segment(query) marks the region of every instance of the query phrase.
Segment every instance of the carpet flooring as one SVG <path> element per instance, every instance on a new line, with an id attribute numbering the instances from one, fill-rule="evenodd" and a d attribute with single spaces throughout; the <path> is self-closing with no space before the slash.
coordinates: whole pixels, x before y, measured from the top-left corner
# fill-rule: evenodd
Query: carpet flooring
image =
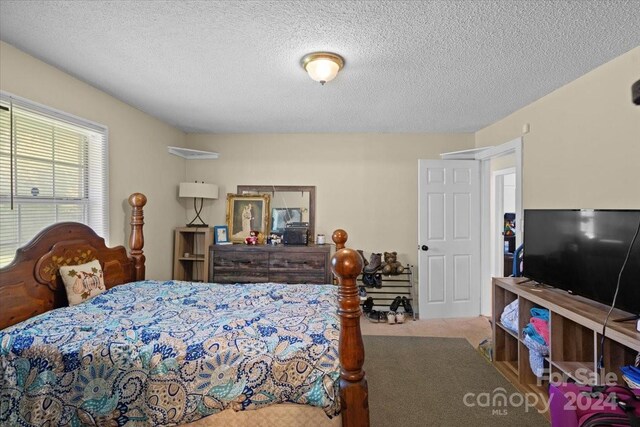
<path id="1" fill-rule="evenodd" d="M 526 427 L 549 426 L 548 420 L 533 407 L 527 409 L 518 396 L 511 396 L 517 390 L 479 354 L 465 339 L 459 338 L 364 336 L 365 350 L 365 369 L 368 377 L 371 426 L 376 427 L 386 427 L 394 425 L 411 426 L 485 426 L 489 427 L 512 426 Z M 490 404 L 497 394 L 505 395 L 513 403 L 500 406 L 501 401 L 497 400 L 495 406 Z"/>

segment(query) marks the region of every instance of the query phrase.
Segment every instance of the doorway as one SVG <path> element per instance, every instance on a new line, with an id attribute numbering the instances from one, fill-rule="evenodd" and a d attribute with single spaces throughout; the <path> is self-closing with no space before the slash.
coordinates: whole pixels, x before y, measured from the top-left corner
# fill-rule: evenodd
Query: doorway
<path id="1" fill-rule="evenodd" d="M 514 226 L 516 231 L 515 236 L 515 249 L 522 244 L 523 232 L 516 232 L 523 229 L 523 184 L 523 165 L 523 147 L 522 136 L 511 141 L 495 147 L 491 147 L 477 154 L 476 158 L 481 160 L 482 187 L 481 192 L 482 213 L 481 218 L 481 244 L 483 257 L 481 261 L 481 315 L 491 315 L 492 309 L 492 277 L 498 277 L 504 275 L 504 266 L 500 267 L 499 261 L 504 251 L 504 241 L 501 237 L 495 208 L 496 198 L 494 189 L 495 185 L 492 179 L 492 172 L 511 168 L 515 174 L 515 215 Z"/>
<path id="2" fill-rule="evenodd" d="M 500 222 L 495 217 L 495 196 L 493 188 L 492 172 L 503 169 L 513 168 L 515 176 L 515 248 L 519 247 L 522 243 L 523 233 L 516 230 L 522 230 L 523 206 L 522 196 L 523 190 L 523 140 L 521 136 L 511 141 L 497 146 L 476 148 L 462 151 L 441 154 L 441 160 L 459 160 L 464 159 L 480 161 L 480 172 L 481 176 L 480 191 L 481 214 L 480 239 L 481 252 L 480 259 L 480 298 L 482 315 L 491 315 L 492 309 L 492 277 L 504 275 L 504 266 L 497 268 L 498 260 L 502 259 L 502 253 L 504 249 L 504 241 L 496 233 L 496 224 Z M 423 271 L 419 271 L 419 275 L 427 273 Z"/>
<path id="3" fill-rule="evenodd" d="M 492 276 L 501 277 L 507 277 L 511 275 L 513 269 L 514 255 L 516 248 L 516 180 L 515 167 L 492 171 L 492 199 L 493 199 L 491 216 L 492 242 L 492 261 L 493 269 Z"/>

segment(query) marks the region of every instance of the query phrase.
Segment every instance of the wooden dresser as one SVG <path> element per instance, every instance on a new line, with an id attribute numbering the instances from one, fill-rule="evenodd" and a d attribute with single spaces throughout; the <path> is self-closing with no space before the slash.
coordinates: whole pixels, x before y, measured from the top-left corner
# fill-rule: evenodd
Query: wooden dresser
<path id="1" fill-rule="evenodd" d="M 237 244 L 233 245 L 210 245 L 209 270 L 209 282 L 218 283 L 256 283 L 260 282 L 325 284 L 332 283 L 332 275 L 330 265 L 331 245 L 289 246 L 280 245 L 276 246 L 266 245 L 259 245 L 253 246 Z"/>

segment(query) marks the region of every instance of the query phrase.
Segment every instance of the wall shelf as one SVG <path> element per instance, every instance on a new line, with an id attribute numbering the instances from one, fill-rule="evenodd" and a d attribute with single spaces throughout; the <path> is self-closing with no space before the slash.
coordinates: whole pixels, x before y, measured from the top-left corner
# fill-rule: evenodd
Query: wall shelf
<path id="1" fill-rule="evenodd" d="M 188 160 L 194 160 L 219 159 L 219 153 L 215 152 L 205 151 L 201 150 L 189 149 L 181 147 L 168 146 L 168 152 Z"/>

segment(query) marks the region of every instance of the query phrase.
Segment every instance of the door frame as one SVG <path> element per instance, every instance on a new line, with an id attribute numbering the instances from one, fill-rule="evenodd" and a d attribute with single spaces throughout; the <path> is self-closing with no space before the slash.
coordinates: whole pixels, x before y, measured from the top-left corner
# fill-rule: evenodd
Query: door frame
<path id="1" fill-rule="evenodd" d="M 491 160 L 506 155 L 514 154 L 516 162 L 515 170 L 516 178 L 516 230 L 521 232 L 516 232 L 516 248 L 522 243 L 523 232 L 523 138 L 519 137 L 506 143 L 489 148 L 476 154 L 475 158 L 480 160 L 481 180 L 481 260 L 481 315 L 491 315 L 492 309 L 492 286 L 491 281 L 494 269 L 492 261 L 494 254 L 493 248 L 496 242 L 493 236 L 491 213 L 491 187 L 492 183 L 491 174 Z"/>
<path id="2" fill-rule="evenodd" d="M 514 154 L 516 162 L 515 170 L 516 178 L 516 230 L 520 230 L 516 235 L 516 247 L 519 247 L 523 239 L 523 137 L 518 137 L 510 141 L 497 146 L 489 146 L 460 151 L 441 154 L 441 160 L 464 159 L 480 160 L 480 170 L 481 178 L 480 187 L 481 209 L 481 228 L 480 241 L 481 247 L 480 264 L 480 278 L 481 288 L 480 295 L 481 311 L 482 315 L 490 316 L 492 311 L 492 285 L 491 281 L 494 269 L 494 253 L 492 249 L 496 242 L 493 235 L 491 210 L 494 202 L 491 189 L 492 184 L 491 167 L 491 160 L 507 155 Z"/>
<path id="3" fill-rule="evenodd" d="M 493 248 L 491 254 L 492 276 L 497 276 L 501 271 L 504 275 L 504 247 L 502 237 L 503 224 L 504 220 L 503 216 L 504 198 L 504 179 L 506 175 L 515 174 L 517 168 L 513 167 L 492 171 L 491 176 L 492 187 L 494 191 L 491 194 L 491 202 L 490 204 L 493 208 L 493 214 L 491 217 L 491 248 Z"/>

